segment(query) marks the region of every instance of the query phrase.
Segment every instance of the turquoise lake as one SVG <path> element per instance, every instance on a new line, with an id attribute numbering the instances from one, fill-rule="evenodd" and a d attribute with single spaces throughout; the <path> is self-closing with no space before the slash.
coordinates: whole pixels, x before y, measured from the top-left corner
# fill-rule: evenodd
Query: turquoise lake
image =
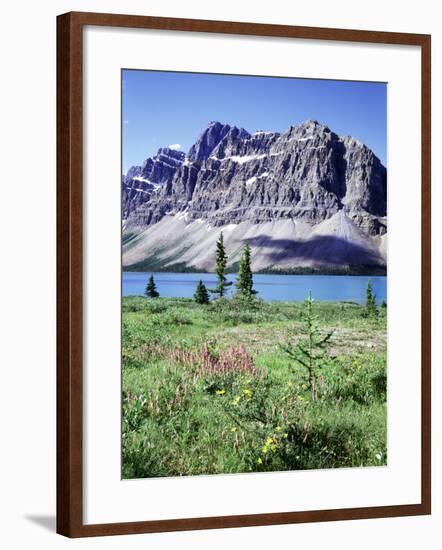
<path id="1" fill-rule="evenodd" d="M 299 301 L 305 299 L 310 290 L 314 299 L 322 301 L 348 301 L 360 303 L 365 303 L 365 291 L 368 280 L 371 279 L 377 302 L 387 301 L 387 276 L 311 275 L 286 275 L 254 274 L 254 287 L 258 292 L 258 297 L 270 301 Z M 164 297 L 181 297 L 192 298 L 197 284 L 200 278 L 208 288 L 214 288 L 216 284 L 216 273 L 154 273 L 154 278 L 160 295 Z M 123 272 L 122 285 L 123 296 L 132 295 L 143 295 L 150 273 L 130 272 Z M 227 279 L 235 281 L 236 275 L 230 274 Z M 234 285 L 230 288 L 234 290 Z"/>

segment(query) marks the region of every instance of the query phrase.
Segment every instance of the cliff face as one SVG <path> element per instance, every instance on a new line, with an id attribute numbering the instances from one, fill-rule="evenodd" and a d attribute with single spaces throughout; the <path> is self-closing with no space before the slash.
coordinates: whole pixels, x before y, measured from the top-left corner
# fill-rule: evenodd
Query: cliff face
<path id="1" fill-rule="evenodd" d="M 147 204 L 153 192 L 161 188 L 161 186 L 171 180 L 176 172 L 183 162 L 185 157 L 183 152 L 174 150 L 169 148 L 160 148 L 155 157 L 146 159 L 142 166 L 132 166 L 122 180 L 122 214 L 123 220 L 127 219 L 134 210 Z"/>
<path id="2" fill-rule="evenodd" d="M 131 168 L 123 181 L 123 221 L 126 233 L 137 236 L 123 250 L 124 265 L 143 264 L 148 269 L 150 257 L 161 258 L 162 268 L 167 268 L 167 263 L 184 262 L 187 267 L 211 269 L 212 263 L 188 252 L 198 246 L 195 239 L 204 240 L 197 230 L 203 223 L 206 232 L 216 235 L 225 227 L 227 247 L 239 249 L 244 239 L 250 240 L 254 262 L 262 269 L 313 266 L 385 265 L 386 205 L 386 169 L 370 149 L 352 137 L 340 137 L 316 121 L 307 121 L 297 126 L 291 126 L 282 134 L 260 131 L 250 134 L 244 129 L 215 122 L 210 123 L 187 154 L 162 148 L 155 157 L 146 161 L 143 166 Z M 182 224 L 186 237 L 181 247 L 177 245 L 177 234 L 166 235 L 167 225 L 172 226 L 173 218 Z M 155 237 L 155 226 L 161 222 L 164 231 L 160 241 Z M 328 251 L 323 237 L 328 237 Z M 349 250 L 357 242 L 358 249 Z M 263 249 L 271 243 L 271 250 Z M 304 253 L 298 253 L 301 245 Z"/>

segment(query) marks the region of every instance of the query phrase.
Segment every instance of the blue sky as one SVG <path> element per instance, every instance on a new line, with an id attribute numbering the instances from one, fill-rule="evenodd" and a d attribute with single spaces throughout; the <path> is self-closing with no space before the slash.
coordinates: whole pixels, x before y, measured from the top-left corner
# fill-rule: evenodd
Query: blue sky
<path id="1" fill-rule="evenodd" d="M 314 119 L 328 126 L 339 135 L 352 135 L 370 147 L 385 165 L 386 161 L 387 85 L 382 83 L 244 76 L 128 70 L 122 70 L 123 172 L 133 165 L 141 164 L 144 159 L 155 154 L 159 147 L 175 145 L 186 152 L 209 122 L 215 120 L 244 128 L 252 133 L 257 130 L 284 132 L 289 125 L 295 125 L 309 119 Z"/>

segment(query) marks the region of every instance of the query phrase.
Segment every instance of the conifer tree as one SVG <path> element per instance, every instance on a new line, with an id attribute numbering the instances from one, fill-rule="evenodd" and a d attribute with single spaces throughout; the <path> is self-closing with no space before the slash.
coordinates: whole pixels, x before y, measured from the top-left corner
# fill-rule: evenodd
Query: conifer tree
<path id="1" fill-rule="evenodd" d="M 367 315 L 372 316 L 377 314 L 376 302 L 376 298 L 374 293 L 373 292 L 371 279 L 369 279 L 366 288 L 366 311 Z"/>
<path id="2" fill-rule="evenodd" d="M 223 233 L 221 232 L 220 236 L 216 244 L 216 261 L 217 287 L 214 289 L 210 289 L 210 292 L 216 294 L 220 297 L 223 297 L 226 293 L 228 287 L 233 284 L 227 280 L 226 273 L 226 269 L 228 257 L 225 251 Z"/>
<path id="3" fill-rule="evenodd" d="M 236 284 L 238 294 L 243 297 L 250 298 L 258 292 L 253 289 L 253 274 L 251 268 L 251 251 L 250 246 L 247 242 L 243 248 L 243 250 L 239 266 L 239 270 L 238 277 Z"/>
<path id="4" fill-rule="evenodd" d="M 208 304 L 209 302 L 209 295 L 206 287 L 202 281 L 203 280 L 200 280 L 197 285 L 196 290 L 194 296 L 195 301 L 200 304 Z"/>
<path id="5" fill-rule="evenodd" d="M 302 315 L 303 326 L 301 331 L 302 336 L 296 331 L 291 342 L 280 345 L 283 351 L 293 360 L 306 369 L 308 378 L 308 387 L 311 393 L 312 401 L 318 399 L 318 381 L 320 377 L 322 367 L 332 359 L 327 350 L 333 331 L 324 334 L 320 327 L 318 317 L 314 314 L 313 307 L 314 301 L 310 291 L 307 298 L 304 303 L 304 307 Z"/>
<path id="6" fill-rule="evenodd" d="M 152 273 L 151 275 L 145 289 L 145 295 L 150 298 L 156 298 L 160 296 L 158 291 L 157 290 L 153 275 Z"/>

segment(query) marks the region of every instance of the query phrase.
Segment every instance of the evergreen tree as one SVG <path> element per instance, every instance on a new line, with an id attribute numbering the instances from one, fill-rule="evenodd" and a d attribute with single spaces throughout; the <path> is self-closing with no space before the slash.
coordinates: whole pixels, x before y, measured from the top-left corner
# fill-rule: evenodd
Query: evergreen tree
<path id="1" fill-rule="evenodd" d="M 216 294 L 220 297 L 223 297 L 226 293 L 228 287 L 233 284 L 227 280 L 226 273 L 226 269 L 228 257 L 225 251 L 223 233 L 221 232 L 220 236 L 216 244 L 216 271 L 218 282 L 216 289 L 210 289 L 210 292 Z"/>
<path id="2" fill-rule="evenodd" d="M 209 295 L 206 287 L 202 281 L 200 280 L 196 288 L 196 290 L 194 296 L 195 301 L 200 304 L 208 304 L 209 302 Z"/>
<path id="3" fill-rule="evenodd" d="M 150 298 L 156 298 L 160 296 L 158 290 L 157 292 L 156 286 L 153 275 L 151 273 L 151 275 L 145 289 L 145 295 Z"/>
<path id="4" fill-rule="evenodd" d="M 376 302 L 376 298 L 374 293 L 373 292 L 371 279 L 369 279 L 367 284 L 366 291 L 366 311 L 367 315 L 372 316 L 377 314 Z"/>
<path id="5" fill-rule="evenodd" d="M 253 289 L 253 274 L 251 268 L 251 252 L 250 245 L 246 243 L 243 248 L 242 256 L 240 261 L 239 268 L 238 278 L 236 284 L 237 289 L 237 293 L 246 298 L 250 298 L 258 292 Z"/>
<path id="6" fill-rule="evenodd" d="M 306 369 L 308 378 L 308 387 L 311 393 L 312 400 L 318 399 L 318 381 L 320 377 L 322 367 L 326 365 L 332 359 L 327 350 L 333 331 L 324 334 L 320 327 L 318 318 L 313 311 L 313 305 L 314 301 L 310 291 L 305 302 L 302 316 L 303 326 L 301 332 L 302 336 L 299 336 L 298 330 L 293 335 L 293 340 L 280 346 L 285 353 L 293 360 Z"/>

